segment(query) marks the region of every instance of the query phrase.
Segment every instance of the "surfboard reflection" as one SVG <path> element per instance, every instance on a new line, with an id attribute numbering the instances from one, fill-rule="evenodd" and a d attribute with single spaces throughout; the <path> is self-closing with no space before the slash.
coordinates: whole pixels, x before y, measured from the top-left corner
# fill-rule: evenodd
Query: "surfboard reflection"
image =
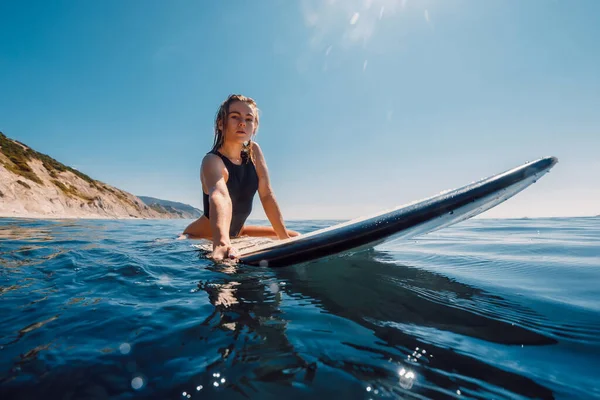
<path id="1" fill-rule="evenodd" d="M 477 392 L 494 394 L 499 390 L 507 389 L 524 396 L 552 398 L 552 392 L 547 388 L 523 376 L 497 368 L 480 359 L 457 353 L 439 336 L 447 336 L 457 341 L 466 336 L 485 343 L 513 346 L 556 344 L 557 340 L 535 331 L 536 324 L 519 319 L 508 314 L 509 309 L 516 315 L 528 315 L 528 321 L 543 321 L 543 317 L 497 296 L 490 295 L 481 290 L 425 270 L 399 265 L 396 260 L 384 252 L 373 250 L 347 257 L 341 257 L 279 270 L 278 274 L 291 282 L 284 289 L 292 296 L 306 296 L 318 300 L 319 306 L 328 312 L 353 321 L 369 329 L 390 349 L 386 352 L 375 346 L 363 350 L 379 353 L 383 357 L 403 356 L 413 370 L 408 377 L 417 376 L 414 388 L 422 395 L 436 397 L 436 392 L 422 387 L 424 382 L 456 391 L 459 385 Z M 488 304 L 487 311 L 476 308 L 475 304 Z M 408 368 L 400 376 L 406 378 Z M 425 329 L 431 336 L 421 334 Z"/>

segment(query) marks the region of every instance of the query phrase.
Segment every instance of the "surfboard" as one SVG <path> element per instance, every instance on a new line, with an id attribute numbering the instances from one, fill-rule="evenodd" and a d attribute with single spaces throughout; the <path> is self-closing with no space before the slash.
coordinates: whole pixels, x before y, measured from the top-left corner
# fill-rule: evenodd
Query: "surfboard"
<path id="1" fill-rule="evenodd" d="M 545 157 L 453 190 L 448 190 L 433 196 L 372 215 L 359 218 L 285 240 L 272 240 L 261 238 L 242 238 L 232 241 L 239 254 L 239 262 L 246 264 L 267 267 L 283 267 L 350 252 L 356 252 L 399 239 L 406 239 L 432 232 L 476 216 L 509 199 L 535 182 L 552 168 L 559 161 L 554 157 Z"/>

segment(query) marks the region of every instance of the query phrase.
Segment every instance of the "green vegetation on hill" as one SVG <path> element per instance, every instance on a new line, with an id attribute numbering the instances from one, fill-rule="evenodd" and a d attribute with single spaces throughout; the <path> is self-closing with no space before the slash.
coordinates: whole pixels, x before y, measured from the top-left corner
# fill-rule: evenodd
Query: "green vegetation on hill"
<path id="1" fill-rule="evenodd" d="M 27 162 L 30 158 L 25 149 L 20 145 L 7 138 L 1 131 L 0 134 L 0 151 L 9 159 L 11 163 L 2 162 L 3 166 L 12 172 L 39 184 L 43 184 L 40 179 L 29 166 Z"/>
<path id="2" fill-rule="evenodd" d="M 31 186 L 25 182 L 21 181 L 22 180 L 17 180 L 16 182 L 24 187 L 28 189 L 31 189 Z"/>
<path id="3" fill-rule="evenodd" d="M 138 196 L 138 198 L 144 202 L 148 206 L 159 212 L 172 213 L 182 216 L 185 214 L 192 218 L 197 218 L 201 216 L 202 212 L 198 209 L 190 205 L 174 201 L 164 200 L 146 196 Z"/>
<path id="4" fill-rule="evenodd" d="M 27 162 L 34 159 L 42 161 L 43 165 L 53 178 L 57 178 L 57 173 L 67 171 L 71 172 L 99 190 L 102 190 L 95 180 L 80 172 L 59 162 L 47 155 L 38 152 L 19 142 L 10 139 L 0 132 L 0 151 L 9 159 L 11 163 L 1 163 L 10 171 L 23 177 L 39 184 L 43 184 L 41 180 L 29 166 Z M 56 180 L 52 181 L 56 184 Z"/>
<path id="5" fill-rule="evenodd" d="M 168 213 L 161 205 L 157 204 L 152 204 L 147 206 L 154 210 L 160 213 L 164 214 Z"/>
<path id="6" fill-rule="evenodd" d="M 95 199 L 92 197 L 90 197 L 80 192 L 74 187 L 69 185 L 70 186 L 68 186 L 57 180 L 52 180 L 53 183 L 64 193 L 68 196 L 73 197 L 77 197 L 88 202 L 89 203 L 93 201 Z"/>
<path id="7" fill-rule="evenodd" d="M 128 203 L 135 207 L 137 207 L 137 205 L 124 194 L 121 190 L 117 189 L 112 189 L 109 187 L 105 186 L 102 188 L 107 190 L 113 194 L 120 200 Z"/>

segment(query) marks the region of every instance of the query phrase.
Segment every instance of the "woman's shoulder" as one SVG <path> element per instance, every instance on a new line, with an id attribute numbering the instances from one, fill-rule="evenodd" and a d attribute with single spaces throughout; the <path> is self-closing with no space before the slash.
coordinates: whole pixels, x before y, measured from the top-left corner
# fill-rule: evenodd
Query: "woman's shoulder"
<path id="1" fill-rule="evenodd" d="M 262 155 L 262 150 L 258 143 L 254 141 L 252 141 L 251 144 L 252 152 L 255 152 Z"/>
<path id="2" fill-rule="evenodd" d="M 211 152 L 206 153 L 204 157 L 203 156 L 202 165 L 203 167 L 218 166 L 224 165 L 223 159 L 222 158 L 218 152 L 214 151 L 209 151 Z"/>

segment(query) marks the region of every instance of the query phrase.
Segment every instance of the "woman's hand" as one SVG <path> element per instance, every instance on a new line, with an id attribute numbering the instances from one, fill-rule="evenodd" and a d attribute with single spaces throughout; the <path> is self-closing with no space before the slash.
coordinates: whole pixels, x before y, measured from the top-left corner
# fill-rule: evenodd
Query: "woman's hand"
<path id="1" fill-rule="evenodd" d="M 228 260 L 233 260 L 238 258 L 238 253 L 236 248 L 229 244 L 230 245 L 219 245 L 213 246 L 213 251 L 211 257 L 213 259 L 216 261 L 220 261 L 230 259 Z"/>
<path id="2" fill-rule="evenodd" d="M 286 229 L 285 233 L 281 235 L 278 235 L 279 239 L 282 240 L 292 238 L 300 235 L 300 233 L 292 230 Z"/>

